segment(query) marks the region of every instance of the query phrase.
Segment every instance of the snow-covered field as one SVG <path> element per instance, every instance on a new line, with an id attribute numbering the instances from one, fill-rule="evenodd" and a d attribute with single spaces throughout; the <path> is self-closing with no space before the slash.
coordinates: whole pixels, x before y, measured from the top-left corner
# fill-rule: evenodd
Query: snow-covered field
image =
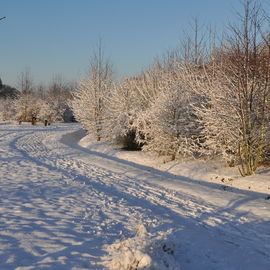
<path id="1" fill-rule="evenodd" d="M 223 177 L 215 169 L 203 170 L 200 164 L 170 165 L 166 164 L 158 166 L 150 157 L 121 151 L 102 150 L 100 146 L 93 146 L 85 139 L 79 140 L 84 136 L 79 124 L 59 124 L 48 127 L 25 125 L 20 126 L 15 123 L 0 123 L 0 270 L 17 269 L 104 269 L 106 265 L 112 269 L 126 269 L 119 266 L 132 262 L 138 269 L 225 270 L 270 270 L 270 200 L 266 200 L 270 184 L 270 173 L 266 170 L 259 175 L 247 178 Z"/>

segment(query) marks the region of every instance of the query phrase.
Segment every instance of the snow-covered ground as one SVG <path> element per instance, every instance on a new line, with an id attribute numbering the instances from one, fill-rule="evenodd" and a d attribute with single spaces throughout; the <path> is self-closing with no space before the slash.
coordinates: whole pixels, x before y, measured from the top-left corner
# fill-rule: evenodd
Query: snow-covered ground
<path id="1" fill-rule="evenodd" d="M 270 194 L 270 167 L 260 167 L 256 175 L 243 178 L 240 174 L 238 167 L 228 167 L 224 161 L 223 163 L 219 160 L 212 160 L 208 161 L 198 160 L 193 160 L 178 162 L 180 161 L 170 161 L 170 159 L 166 157 L 159 157 L 152 154 L 140 151 L 125 151 L 110 143 L 106 142 L 95 142 L 89 135 L 84 137 L 79 141 L 79 145 L 90 150 L 129 161 L 139 164 L 144 165 L 176 175 L 198 180 L 202 182 L 207 182 L 217 184 L 225 189 L 232 188 L 263 193 Z"/>
<path id="2" fill-rule="evenodd" d="M 142 258 L 137 263 L 139 269 L 184 269 L 195 270 L 199 269 L 232 270 L 270 270 L 270 200 L 265 200 L 269 196 L 270 176 L 266 168 L 261 174 L 245 178 L 236 177 L 237 171 L 224 171 L 217 165 L 208 165 L 194 162 L 161 164 L 159 159 L 153 161 L 151 156 L 141 153 L 114 150 L 106 144 L 93 145 L 84 135 L 79 124 L 59 124 L 48 127 L 25 125 L 20 126 L 15 123 L 0 123 L 0 270 L 17 269 L 104 269 L 104 263 L 113 269 L 121 270 L 121 266 L 136 258 Z M 139 268 L 143 265 L 152 265 L 152 268 Z"/>

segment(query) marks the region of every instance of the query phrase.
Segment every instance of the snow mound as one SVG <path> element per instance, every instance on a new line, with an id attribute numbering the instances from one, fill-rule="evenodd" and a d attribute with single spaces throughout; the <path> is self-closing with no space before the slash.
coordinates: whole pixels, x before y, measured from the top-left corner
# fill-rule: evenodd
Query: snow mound
<path id="1" fill-rule="evenodd" d="M 140 225 L 137 229 L 135 236 L 131 238 L 125 238 L 117 241 L 111 245 L 106 247 L 107 255 L 103 257 L 103 264 L 107 269 L 112 270 L 137 270 L 141 269 L 152 270 L 180 270 L 180 266 L 176 261 L 174 255 L 175 255 L 176 245 L 173 241 L 168 238 L 170 231 L 155 234 L 148 232 L 144 225 Z"/>

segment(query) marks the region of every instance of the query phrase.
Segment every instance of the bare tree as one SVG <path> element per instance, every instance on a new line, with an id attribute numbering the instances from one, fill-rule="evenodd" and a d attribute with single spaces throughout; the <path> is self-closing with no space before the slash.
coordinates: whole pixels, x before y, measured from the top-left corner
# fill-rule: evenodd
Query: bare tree
<path id="1" fill-rule="evenodd" d="M 33 80 L 31 76 L 30 69 L 26 68 L 24 71 L 19 74 L 18 79 L 18 88 L 22 94 L 28 94 L 32 93 L 34 88 L 33 85 Z"/>
<path id="2" fill-rule="evenodd" d="M 191 23 L 190 25 L 190 29 L 188 33 L 184 32 L 184 38 L 181 40 L 180 45 L 180 55 L 179 55 L 186 64 L 198 65 L 202 64 L 205 58 L 207 51 L 207 38 L 211 37 L 211 41 L 213 40 L 214 34 L 213 30 L 209 28 L 209 33 L 211 33 L 211 35 L 209 35 L 206 39 L 207 33 L 206 28 L 203 26 L 199 24 L 199 22 L 198 18 L 194 18 Z"/>

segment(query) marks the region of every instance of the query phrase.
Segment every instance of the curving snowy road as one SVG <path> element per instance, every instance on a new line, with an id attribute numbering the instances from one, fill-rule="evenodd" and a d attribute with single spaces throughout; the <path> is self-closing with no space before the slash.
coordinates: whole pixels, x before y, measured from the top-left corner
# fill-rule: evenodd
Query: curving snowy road
<path id="1" fill-rule="evenodd" d="M 236 190 L 226 191 L 216 185 L 204 184 L 197 180 L 176 176 L 79 147 L 77 142 L 81 133 L 79 124 L 60 124 L 46 128 L 42 126 L 19 125 L 10 123 L 0 123 L 0 270 L 18 269 L 104 269 L 100 264 L 102 256 L 106 254 L 104 245 L 111 244 L 118 239 L 131 236 L 138 225 L 145 224 L 151 232 L 164 232 L 172 229 L 171 236 L 177 246 L 173 256 L 182 269 L 220 269 L 270 270 L 270 202 L 264 199 L 264 194 Z"/>

